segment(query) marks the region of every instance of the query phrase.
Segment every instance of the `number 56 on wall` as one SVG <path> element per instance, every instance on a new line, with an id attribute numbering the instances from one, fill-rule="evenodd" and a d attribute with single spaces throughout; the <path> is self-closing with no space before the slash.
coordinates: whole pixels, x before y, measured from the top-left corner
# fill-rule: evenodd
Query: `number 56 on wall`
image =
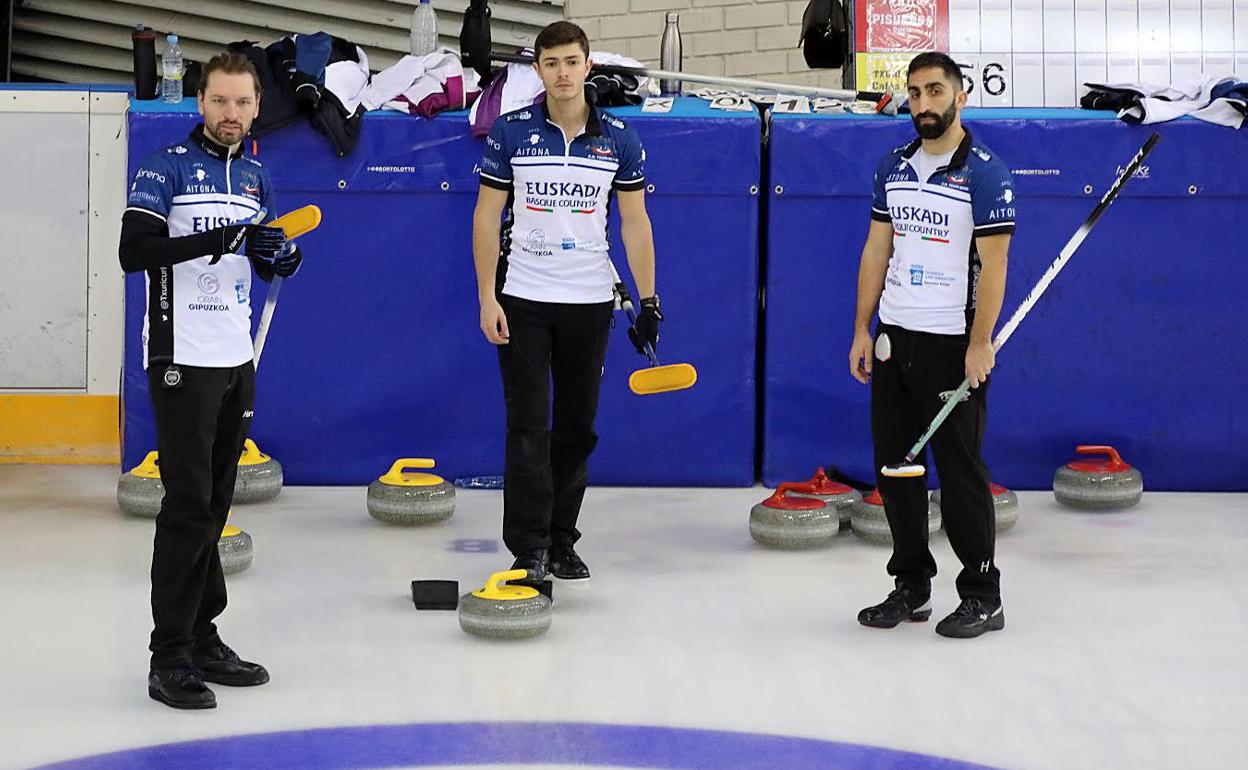
<path id="1" fill-rule="evenodd" d="M 1012 56 L 1008 54 L 982 54 L 957 54 L 956 60 L 963 73 L 963 87 L 968 92 L 968 107 L 1007 107 L 1014 106 Z"/>

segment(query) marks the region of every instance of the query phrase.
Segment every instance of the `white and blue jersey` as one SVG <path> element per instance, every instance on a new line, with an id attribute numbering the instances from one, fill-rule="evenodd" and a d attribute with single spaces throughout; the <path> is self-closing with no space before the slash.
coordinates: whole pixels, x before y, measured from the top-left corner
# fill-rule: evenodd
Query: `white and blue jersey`
<path id="1" fill-rule="evenodd" d="M 247 256 L 226 254 L 214 265 L 210 253 L 187 262 L 146 270 L 147 305 L 143 334 L 145 365 L 158 362 L 207 367 L 234 367 L 245 363 L 254 357 L 250 335 L 250 293 L 253 270 Z M 166 226 L 171 239 L 206 232 L 236 222 L 253 219 L 262 208 L 267 210 L 264 222 L 276 218 L 273 188 L 267 171 L 256 159 L 243 156 L 241 147 L 233 154 L 206 137 L 201 127 L 197 127 L 187 140 L 154 153 L 138 168 L 128 195 L 127 211 L 150 217 Z"/>
<path id="2" fill-rule="evenodd" d="M 914 331 L 960 335 L 971 331 L 981 264 L 974 241 L 978 237 L 1013 233 L 1015 224 L 1015 197 L 1012 178 L 1005 164 L 983 145 L 974 141 L 969 130 L 947 165 L 940 167 L 926 179 L 920 179 L 912 160 L 921 147 L 921 139 L 893 150 L 882 160 L 875 174 L 871 219 L 893 225 L 893 247 L 879 308 L 880 321 Z"/>
<path id="3" fill-rule="evenodd" d="M 480 184 L 510 193 L 500 257 L 501 294 L 541 302 L 585 304 L 611 301 L 614 282 L 608 254 L 608 207 L 613 190 L 634 191 L 644 188 L 644 151 L 635 130 L 616 117 L 591 105 L 585 129 L 568 143 L 561 128 L 551 121 L 544 103 L 505 114 L 493 125 L 481 164 Z"/>

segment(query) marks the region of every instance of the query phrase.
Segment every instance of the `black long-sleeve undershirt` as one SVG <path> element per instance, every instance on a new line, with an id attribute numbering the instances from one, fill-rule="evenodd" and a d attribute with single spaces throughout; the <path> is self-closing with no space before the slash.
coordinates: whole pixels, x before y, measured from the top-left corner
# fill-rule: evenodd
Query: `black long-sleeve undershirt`
<path id="1" fill-rule="evenodd" d="M 205 256 L 219 256 L 222 250 L 223 236 L 220 229 L 178 237 L 169 237 L 167 223 L 151 215 L 136 211 L 128 211 L 123 214 L 119 251 L 120 264 L 124 272 L 141 272 L 162 267 L 168 267 Z M 266 282 L 271 281 L 274 275 L 271 264 L 252 257 L 251 262 L 259 278 Z"/>

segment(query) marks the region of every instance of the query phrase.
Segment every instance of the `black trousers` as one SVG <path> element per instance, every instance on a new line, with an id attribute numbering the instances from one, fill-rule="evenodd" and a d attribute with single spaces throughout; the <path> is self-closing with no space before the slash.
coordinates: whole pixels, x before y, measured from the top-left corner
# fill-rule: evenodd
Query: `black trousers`
<path id="1" fill-rule="evenodd" d="M 902 460 L 944 404 L 939 394 L 956 389 L 965 376 L 966 335 L 942 335 L 909 331 L 893 325 L 880 324 L 875 335 L 887 334 L 891 342 L 891 358 L 886 361 L 874 360 L 871 410 L 877 479 L 893 538 L 893 553 L 887 567 L 898 583 L 927 594 L 937 566 L 928 546 L 926 478 L 902 479 L 878 475 L 878 468 Z M 1000 599 L 999 572 L 995 563 L 995 517 L 987 468 L 980 454 L 987 416 L 988 381 L 970 391 L 970 399 L 957 406 L 929 442 L 940 481 L 943 526 L 962 567 L 956 585 L 961 598 Z M 926 465 L 926 452 L 916 460 Z"/>
<path id="2" fill-rule="evenodd" d="M 233 496 L 239 458 L 251 421 L 255 382 L 255 369 L 251 362 L 235 368 L 207 368 L 180 366 L 181 386 L 171 389 L 164 384 L 165 365 L 153 364 L 149 370 L 149 387 L 156 418 L 160 471 L 165 493 L 157 519 L 151 575 L 152 587 L 151 600 L 154 625 L 150 643 L 152 668 L 162 669 L 189 663 L 194 646 L 211 644 L 219 640 L 214 620 L 227 606 L 226 586 L 217 547 Z"/>
<path id="3" fill-rule="evenodd" d="M 587 464 L 598 440 L 594 427 L 613 304 L 562 304 L 538 302 L 501 295 L 500 300 L 508 321 L 509 343 L 498 348 L 506 407 L 503 535 L 504 543 L 514 556 L 538 548 L 574 545 L 581 536 L 576 526 L 587 483 Z"/>

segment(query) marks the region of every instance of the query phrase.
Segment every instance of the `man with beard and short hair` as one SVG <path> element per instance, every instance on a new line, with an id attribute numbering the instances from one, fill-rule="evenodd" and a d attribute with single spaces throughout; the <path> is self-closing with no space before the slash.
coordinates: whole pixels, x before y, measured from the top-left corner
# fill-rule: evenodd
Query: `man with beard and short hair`
<path id="1" fill-rule="evenodd" d="M 931 52 L 914 57 L 908 68 L 909 105 L 919 138 L 888 153 L 875 171 L 870 230 L 861 256 L 854 337 L 849 357 L 852 376 L 871 387 L 871 417 L 876 469 L 903 458 L 965 376 L 973 386 L 966 401 L 955 408 L 930 441 L 941 485 L 943 525 L 963 567 L 956 581 L 961 604 L 935 630 L 947 637 L 967 638 L 1004 627 L 995 545 L 995 518 L 988 471 L 980 452 L 986 422 L 989 375 L 995 363 L 992 334 L 1000 312 L 1006 283 L 1007 254 L 1015 217 L 1013 183 L 1006 166 L 995 153 L 974 139 L 959 118 L 967 99 L 959 67 L 946 54 Z M 896 586 L 883 603 L 864 609 L 857 619 L 865 626 L 893 628 L 903 621 L 925 621 L 931 614 L 930 583 L 937 570 L 928 545 L 928 505 L 925 478 L 891 478 L 876 474 L 893 540 L 893 553 L 886 567 Z M 879 321 L 873 338 L 869 327 L 878 305 Z"/>
<path id="2" fill-rule="evenodd" d="M 270 678 L 263 666 L 241 660 L 220 638 L 214 620 L 226 608 L 226 587 L 217 547 L 234 492 L 238 460 L 251 422 L 255 381 L 249 302 L 253 266 L 263 280 L 294 275 L 303 257 L 278 227 L 263 226 L 276 215 L 273 188 L 267 170 L 256 160 L 243 154 L 242 143 L 259 111 L 260 81 L 252 64 L 240 54 L 221 54 L 208 61 L 203 70 L 197 105 L 204 121 L 185 140 L 153 153 L 136 171 L 123 218 L 119 254 L 123 271 L 146 273 L 147 300 L 143 337 L 144 359 L 157 430 L 160 471 L 165 493 L 157 519 L 151 573 L 154 628 L 150 641 L 149 696 L 176 709 L 214 708 L 215 697 L 204 681 L 235 686 L 263 685 Z"/>

